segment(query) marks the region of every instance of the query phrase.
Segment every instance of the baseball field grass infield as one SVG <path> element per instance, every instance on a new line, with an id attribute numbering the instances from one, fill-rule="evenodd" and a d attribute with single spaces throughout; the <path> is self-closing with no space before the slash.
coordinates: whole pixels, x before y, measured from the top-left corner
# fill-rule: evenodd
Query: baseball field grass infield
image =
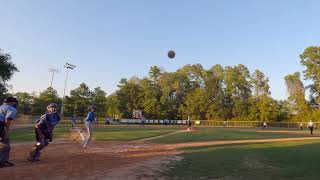
<path id="1" fill-rule="evenodd" d="M 158 128 L 136 127 L 95 127 L 94 132 L 93 139 L 99 141 L 119 141 L 134 140 L 166 134 L 177 130 L 180 128 Z M 30 127 L 26 128 L 13 129 L 10 135 L 10 140 L 13 142 L 29 142 L 35 140 L 34 128 Z M 70 127 L 61 125 L 56 127 L 54 131 L 54 139 L 70 139 L 69 131 Z"/>
<path id="2" fill-rule="evenodd" d="M 304 179 L 311 180 L 319 179 L 320 175 L 319 166 L 320 158 L 319 154 L 320 150 L 320 140 L 306 140 L 304 141 L 276 142 L 270 143 L 251 144 L 239 145 L 226 145 L 206 147 L 184 148 L 183 160 L 169 164 L 165 171 L 161 174 L 170 178 L 179 179 L 210 179 L 233 180 L 237 179 L 256 180 L 256 179 L 263 180 L 277 179 L 286 180 Z"/>
<path id="3" fill-rule="evenodd" d="M 35 141 L 35 131 L 33 127 L 25 127 L 27 128 L 12 129 L 10 135 L 10 140 L 13 142 L 26 142 Z M 62 138 L 68 135 L 69 130 L 67 129 L 69 128 L 61 127 L 57 127 L 54 131 L 54 138 Z"/>

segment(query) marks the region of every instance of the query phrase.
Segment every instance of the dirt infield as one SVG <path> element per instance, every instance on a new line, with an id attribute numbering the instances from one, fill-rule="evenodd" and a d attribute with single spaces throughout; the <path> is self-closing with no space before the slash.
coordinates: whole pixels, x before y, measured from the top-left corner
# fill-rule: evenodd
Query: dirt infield
<path id="1" fill-rule="evenodd" d="M 32 180 L 43 179 L 55 180 L 70 179 L 82 179 L 86 180 L 93 179 L 159 179 L 157 172 L 165 167 L 165 165 L 171 161 L 181 160 L 180 153 L 183 153 L 177 148 L 228 144 L 256 143 L 288 141 L 294 141 L 310 139 L 320 139 L 320 137 L 306 137 L 302 138 L 292 138 L 270 139 L 248 140 L 215 141 L 201 142 L 196 142 L 160 145 L 158 144 L 148 144 L 141 142 L 134 141 L 130 142 L 95 142 L 91 148 L 85 149 L 81 148 L 78 142 L 62 141 L 57 141 L 49 145 L 42 153 L 41 161 L 35 163 L 31 163 L 26 160 L 28 153 L 32 146 L 31 144 L 14 144 L 11 153 L 12 157 L 11 160 L 17 164 L 13 167 L 8 167 L 0 169 L 0 179 L 28 179 Z"/>
<path id="2" fill-rule="evenodd" d="M 0 179 L 28 179 L 32 180 L 39 179 L 62 179 L 119 179 L 119 177 L 127 177 L 131 174 L 130 179 L 138 179 L 142 176 L 146 179 L 155 175 L 149 167 L 157 168 L 160 165 L 159 160 L 166 160 L 176 154 L 179 152 L 173 151 L 165 151 L 161 148 L 152 148 L 152 145 L 146 145 L 141 143 L 129 142 L 95 142 L 93 147 L 86 149 L 81 148 L 78 143 L 66 142 L 58 142 L 49 145 L 42 153 L 41 161 L 34 163 L 32 163 L 25 161 L 32 146 L 31 144 L 17 144 L 13 145 L 11 153 L 12 158 L 11 159 L 16 165 L 13 167 L 8 167 L 0 169 Z M 155 161 L 154 157 L 160 157 Z M 147 163 L 148 168 L 144 168 Z M 140 171 L 136 172 L 138 168 Z"/>

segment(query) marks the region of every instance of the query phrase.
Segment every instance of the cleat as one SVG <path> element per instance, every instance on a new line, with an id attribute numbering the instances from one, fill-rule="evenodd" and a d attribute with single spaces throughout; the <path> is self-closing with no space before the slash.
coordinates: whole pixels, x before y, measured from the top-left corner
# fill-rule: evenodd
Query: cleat
<path id="1" fill-rule="evenodd" d="M 27 160 L 31 162 L 35 162 L 39 161 L 39 159 L 30 157 L 29 156 Z"/>
<path id="2" fill-rule="evenodd" d="M 8 166 L 14 166 L 14 163 L 7 161 L 5 161 L 4 164 Z"/>
<path id="3" fill-rule="evenodd" d="M 13 165 L 9 165 L 5 163 L 1 163 L 3 164 L 0 164 L 0 168 L 2 168 L 11 166 Z"/>

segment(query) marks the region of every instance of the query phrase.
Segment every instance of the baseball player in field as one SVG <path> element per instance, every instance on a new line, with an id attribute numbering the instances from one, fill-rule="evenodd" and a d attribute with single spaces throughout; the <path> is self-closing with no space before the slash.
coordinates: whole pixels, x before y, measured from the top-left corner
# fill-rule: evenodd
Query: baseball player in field
<path id="1" fill-rule="evenodd" d="M 71 118 L 71 122 L 72 128 L 73 128 L 75 124 L 77 119 L 77 115 L 75 114 L 73 114 Z"/>
<path id="2" fill-rule="evenodd" d="M 313 124 L 312 120 L 310 120 L 307 126 L 309 128 L 311 136 L 312 134 L 313 136 L 314 126 L 314 122 Z"/>
<path id="3" fill-rule="evenodd" d="M 55 126 L 59 123 L 60 119 L 60 117 L 57 111 L 57 104 L 53 103 L 52 103 L 47 106 L 47 111 L 45 114 L 41 116 L 39 120 L 37 120 L 35 126 L 35 130 L 36 140 L 37 142 L 32 149 L 28 158 L 28 160 L 32 162 L 39 161 L 39 158 L 41 153 L 40 151 L 50 143 L 48 142 L 52 142 L 52 133 L 54 129 Z"/>
<path id="4" fill-rule="evenodd" d="M 84 141 L 82 145 L 83 148 L 87 148 L 90 143 L 91 143 L 93 132 L 93 123 L 95 120 L 95 116 L 96 106 L 93 105 L 89 107 L 89 111 L 85 120 L 85 125 L 87 132 L 87 136 Z"/>
<path id="5" fill-rule="evenodd" d="M 192 122 L 190 116 L 188 116 L 188 121 L 187 119 L 188 126 L 187 131 L 190 131 L 191 130 Z"/>
<path id="6" fill-rule="evenodd" d="M 4 104 L 0 106 L 0 168 L 2 168 L 7 166 L 11 166 L 15 165 L 13 163 L 9 161 L 10 148 L 9 133 L 11 121 L 13 121 L 16 117 L 17 112 L 16 107 L 18 103 L 17 99 L 13 97 L 9 97 L 4 100 Z"/>
<path id="7" fill-rule="evenodd" d="M 262 129 L 266 129 L 267 128 L 267 124 L 265 120 L 264 122 L 263 120 Z"/>

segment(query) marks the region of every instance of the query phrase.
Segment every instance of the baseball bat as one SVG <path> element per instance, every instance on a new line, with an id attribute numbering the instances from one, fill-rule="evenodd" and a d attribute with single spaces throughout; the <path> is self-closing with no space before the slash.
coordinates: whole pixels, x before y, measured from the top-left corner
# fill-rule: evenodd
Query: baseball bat
<path id="1" fill-rule="evenodd" d="M 80 132 L 78 132 L 77 136 L 74 137 L 73 141 L 74 141 L 80 136 L 83 131 L 83 130 L 82 128 Z"/>

